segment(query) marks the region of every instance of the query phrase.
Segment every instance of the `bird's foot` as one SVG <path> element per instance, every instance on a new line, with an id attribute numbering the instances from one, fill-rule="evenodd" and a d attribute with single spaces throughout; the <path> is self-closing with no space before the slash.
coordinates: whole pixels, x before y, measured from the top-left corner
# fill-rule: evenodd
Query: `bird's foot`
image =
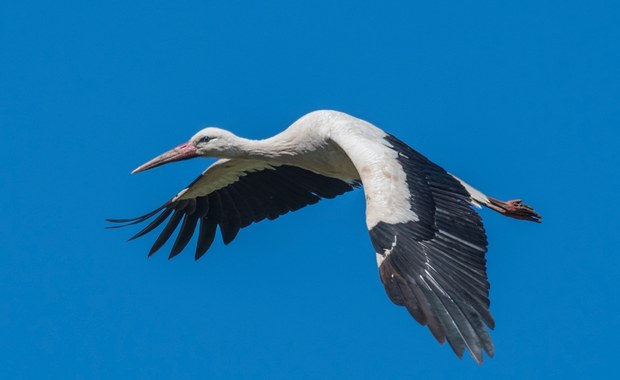
<path id="1" fill-rule="evenodd" d="M 531 221 L 539 223 L 541 222 L 541 216 L 531 207 L 523 203 L 520 199 L 512 200 L 504 202 L 490 197 L 488 197 L 491 203 L 489 207 L 503 214 L 503 215 L 518 219 Z"/>

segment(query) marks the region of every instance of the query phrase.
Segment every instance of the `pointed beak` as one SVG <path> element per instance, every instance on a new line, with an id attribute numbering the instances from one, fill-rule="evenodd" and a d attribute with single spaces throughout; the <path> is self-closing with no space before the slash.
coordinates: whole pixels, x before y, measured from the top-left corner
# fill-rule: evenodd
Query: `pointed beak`
<path id="1" fill-rule="evenodd" d="M 147 170 L 159 166 L 172 162 L 190 159 L 199 156 L 196 152 L 196 148 L 193 144 L 189 142 L 178 146 L 156 157 L 135 169 L 130 173 L 133 174 Z"/>

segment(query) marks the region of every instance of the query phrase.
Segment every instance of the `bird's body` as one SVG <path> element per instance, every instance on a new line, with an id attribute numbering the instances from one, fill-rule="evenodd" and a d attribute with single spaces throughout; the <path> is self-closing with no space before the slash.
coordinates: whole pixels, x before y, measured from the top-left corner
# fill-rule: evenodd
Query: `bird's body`
<path id="1" fill-rule="evenodd" d="M 283 214 L 363 186 L 366 199 L 366 222 L 376 254 L 381 279 L 390 298 L 395 304 L 404 306 L 417 321 L 427 326 L 440 342 L 447 340 L 460 358 L 466 348 L 478 362 L 482 362 L 482 350 L 493 355 L 493 347 L 485 324 L 492 329 L 495 323 L 489 311 L 488 286 L 485 263 L 486 237 L 480 217 L 469 205 L 483 205 L 515 218 L 539 221 L 538 214 L 518 201 L 502 202 L 487 196 L 450 174 L 415 151 L 401 141 L 369 123 L 346 114 L 334 111 L 316 111 L 302 117 L 280 134 L 264 140 L 246 140 L 218 128 L 205 128 L 186 143 L 148 162 L 133 172 L 141 171 L 170 162 L 201 156 L 220 158 L 189 186 L 157 210 L 139 218 L 113 221 L 134 224 L 156 218 L 133 238 L 139 237 L 168 220 L 149 254 L 155 253 L 169 238 L 181 223 L 170 257 L 181 252 L 198 229 L 197 259 L 211 246 L 218 225 L 226 245 L 234 239 L 239 229 L 266 218 L 274 219 Z"/>

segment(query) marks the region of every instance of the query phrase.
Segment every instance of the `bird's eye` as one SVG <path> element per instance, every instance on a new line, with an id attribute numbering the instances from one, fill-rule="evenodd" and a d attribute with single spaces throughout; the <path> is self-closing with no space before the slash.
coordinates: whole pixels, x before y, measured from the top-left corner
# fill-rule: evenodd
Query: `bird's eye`
<path id="1" fill-rule="evenodd" d="M 204 136 L 200 138 L 199 142 L 201 143 L 205 143 L 209 142 L 212 138 L 207 136 Z"/>

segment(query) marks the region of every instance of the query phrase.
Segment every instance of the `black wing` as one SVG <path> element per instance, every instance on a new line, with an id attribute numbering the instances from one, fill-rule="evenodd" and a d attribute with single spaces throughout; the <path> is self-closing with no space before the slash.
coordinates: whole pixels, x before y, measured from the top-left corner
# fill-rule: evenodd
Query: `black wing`
<path id="1" fill-rule="evenodd" d="M 485 325 L 492 329 L 495 324 L 489 310 L 489 284 L 486 273 L 486 261 L 487 239 L 480 217 L 469 205 L 470 195 L 461 184 L 443 169 L 392 136 L 385 138 L 398 154 L 398 160 L 406 174 L 406 181 L 411 193 L 410 200 L 411 209 L 418 216 L 418 220 L 394 224 L 380 222 L 370 230 L 370 236 L 378 256 L 380 276 L 389 297 L 397 305 L 405 306 L 411 315 L 422 325 L 427 325 L 437 340 L 442 343 L 447 339 L 455 353 L 461 358 L 466 348 L 479 364 L 483 359 L 482 350 L 486 351 L 489 356 L 493 356 L 493 345 Z"/>
<path id="2" fill-rule="evenodd" d="M 270 164 L 258 161 L 242 160 L 219 160 L 173 199 L 150 213 L 133 219 L 109 219 L 110 222 L 123 223 L 120 227 L 141 223 L 154 218 L 148 225 L 130 239 L 135 239 L 151 231 L 168 220 L 149 252 L 149 256 L 155 253 L 174 233 L 180 224 L 177 235 L 169 256 L 171 258 L 179 254 L 186 246 L 197 229 L 198 239 L 195 254 L 196 260 L 203 256 L 212 244 L 218 225 L 225 245 L 233 241 L 240 229 L 265 219 L 273 220 L 284 214 L 318 202 L 321 198 L 333 198 L 359 186 L 359 182 L 354 180 L 348 181 L 321 175 L 295 166 Z"/>

